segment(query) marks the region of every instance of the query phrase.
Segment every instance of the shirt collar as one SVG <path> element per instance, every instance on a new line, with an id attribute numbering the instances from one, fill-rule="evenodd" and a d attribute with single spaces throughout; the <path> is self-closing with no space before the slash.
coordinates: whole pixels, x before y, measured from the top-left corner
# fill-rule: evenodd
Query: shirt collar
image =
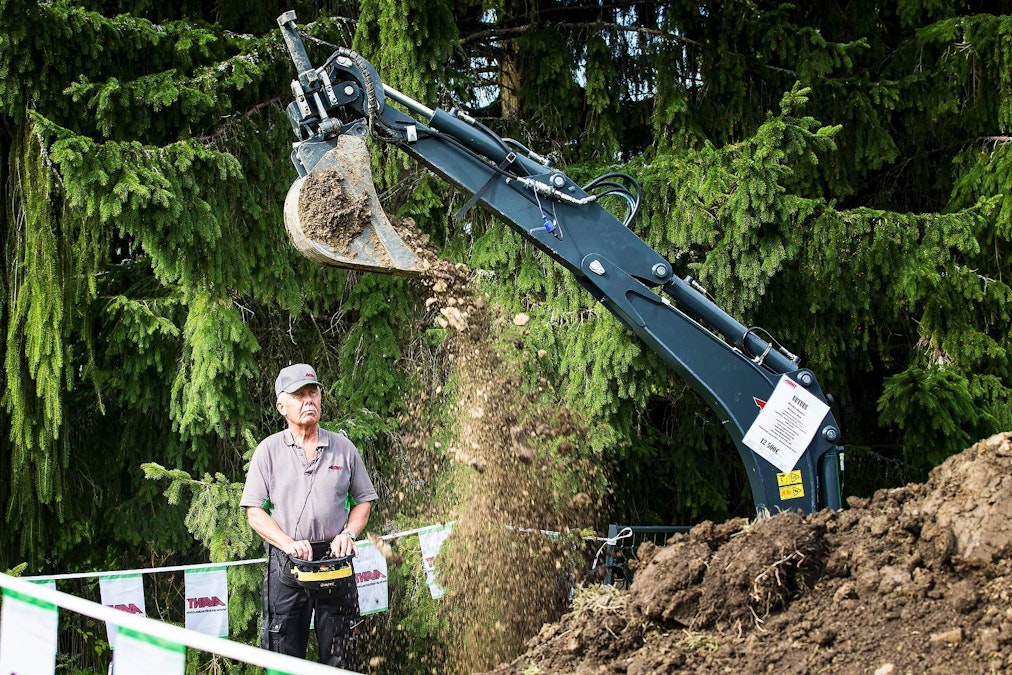
<path id="1" fill-rule="evenodd" d="M 324 448 L 329 447 L 329 434 L 326 433 L 324 429 L 320 428 L 318 431 L 318 437 L 317 448 L 321 450 Z M 292 447 L 298 447 L 294 439 L 294 437 L 290 429 L 285 429 L 283 433 L 282 440 L 285 445 Z"/>

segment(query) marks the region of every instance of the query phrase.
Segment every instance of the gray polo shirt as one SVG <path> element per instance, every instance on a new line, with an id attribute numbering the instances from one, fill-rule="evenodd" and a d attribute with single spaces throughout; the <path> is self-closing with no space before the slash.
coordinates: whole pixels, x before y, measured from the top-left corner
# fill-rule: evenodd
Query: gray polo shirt
<path id="1" fill-rule="evenodd" d="M 346 497 L 350 494 L 356 503 L 372 502 L 378 497 L 357 449 L 347 437 L 321 428 L 319 432 L 319 457 L 308 463 L 301 448 L 288 430 L 271 435 L 260 443 L 253 455 L 240 503 L 242 507 L 264 507 L 269 498 L 272 508 L 271 515 L 285 533 L 295 539 L 306 539 L 312 542 L 331 541 L 344 530 L 348 516 Z"/>

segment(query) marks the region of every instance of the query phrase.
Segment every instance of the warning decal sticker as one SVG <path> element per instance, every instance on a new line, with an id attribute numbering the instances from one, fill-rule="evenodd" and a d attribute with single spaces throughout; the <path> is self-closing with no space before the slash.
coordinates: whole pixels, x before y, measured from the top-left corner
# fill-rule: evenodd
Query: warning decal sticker
<path id="1" fill-rule="evenodd" d="M 778 473 L 777 476 L 778 485 L 783 486 L 801 483 L 802 479 L 801 470 L 796 470 L 788 473 Z"/>
<path id="2" fill-rule="evenodd" d="M 805 496 L 801 470 L 796 470 L 786 473 L 777 473 L 777 480 L 781 500 L 787 500 L 801 498 Z"/>

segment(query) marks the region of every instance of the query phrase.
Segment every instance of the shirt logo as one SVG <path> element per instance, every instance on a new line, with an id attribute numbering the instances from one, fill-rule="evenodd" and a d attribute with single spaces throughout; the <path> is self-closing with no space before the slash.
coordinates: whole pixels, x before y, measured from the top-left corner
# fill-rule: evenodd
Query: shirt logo
<path id="1" fill-rule="evenodd" d="M 330 465 L 329 468 L 331 470 L 340 471 L 342 467 L 339 465 Z"/>

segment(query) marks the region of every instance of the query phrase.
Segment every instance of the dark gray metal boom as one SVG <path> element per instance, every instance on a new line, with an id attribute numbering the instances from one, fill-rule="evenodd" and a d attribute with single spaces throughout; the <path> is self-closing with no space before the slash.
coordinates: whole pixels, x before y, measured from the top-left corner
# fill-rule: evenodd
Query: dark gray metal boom
<path id="1" fill-rule="evenodd" d="M 843 459 L 839 428 L 814 372 L 799 366 L 800 359 L 777 344 L 763 329 L 747 328 L 718 307 L 692 279 L 675 277 L 671 264 L 629 229 L 639 198 L 639 186 L 625 174 L 609 174 L 583 187 L 517 142 L 500 137 L 464 113 L 429 108 L 383 84 L 372 66 L 356 53 L 339 47 L 321 67 L 313 69 L 296 29 L 293 11 L 278 19 L 299 75 L 292 83 L 295 99 L 288 110 L 298 142 L 293 145 L 292 160 L 301 177 L 309 174 L 342 134 L 368 134 L 397 147 L 473 198 L 466 208 L 480 201 L 525 238 L 569 270 L 582 285 L 652 349 L 707 402 L 730 435 L 745 466 L 758 513 L 840 507 L 840 465 Z M 605 194 L 622 197 L 630 204 L 624 223 L 597 202 Z M 391 100 L 406 109 L 405 113 L 390 104 Z"/>

